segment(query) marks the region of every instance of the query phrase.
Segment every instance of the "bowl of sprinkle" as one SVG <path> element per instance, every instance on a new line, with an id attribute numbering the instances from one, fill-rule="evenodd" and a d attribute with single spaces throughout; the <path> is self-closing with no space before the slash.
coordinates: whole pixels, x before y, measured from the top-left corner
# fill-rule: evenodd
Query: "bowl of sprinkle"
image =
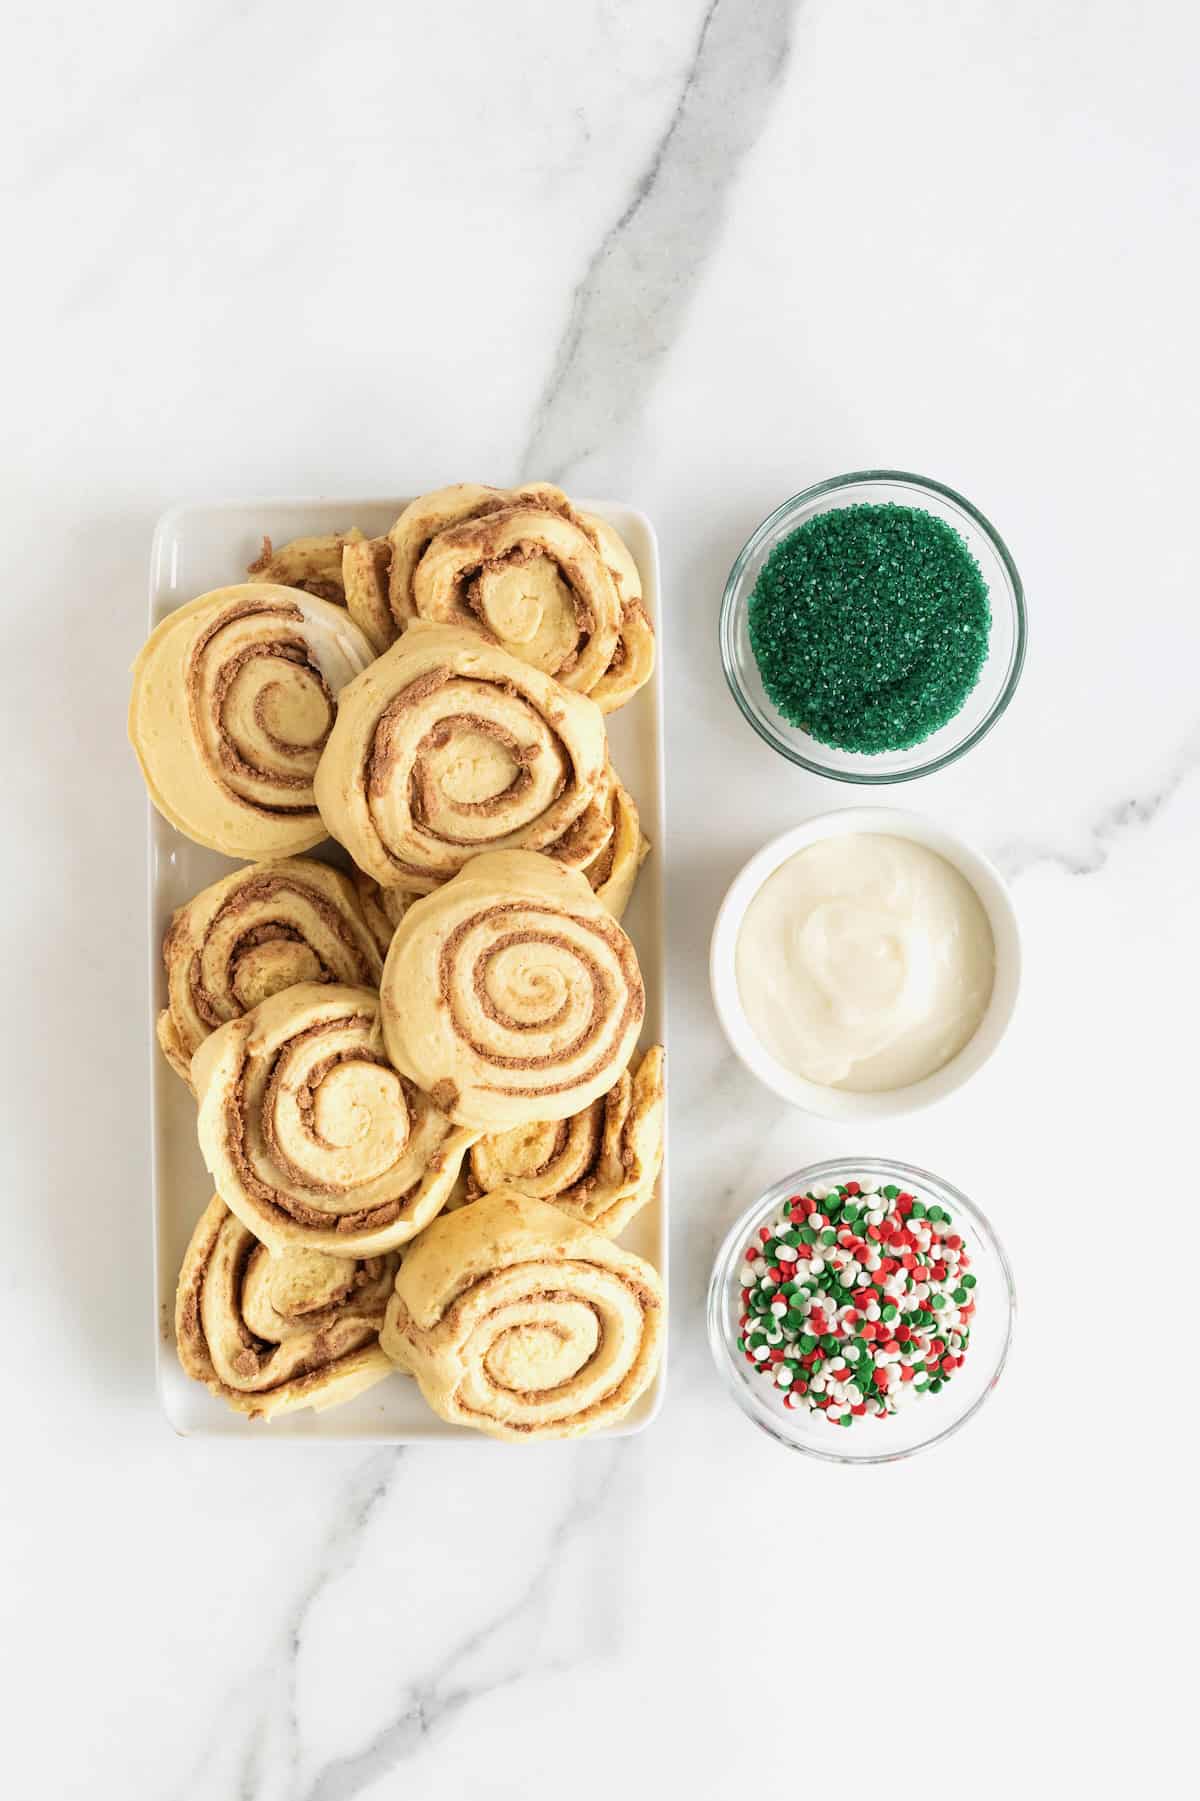
<path id="1" fill-rule="evenodd" d="M 712 1268 L 707 1313 L 711 1352 L 730 1394 L 751 1421 L 787 1447 L 832 1463 L 893 1462 L 946 1440 L 975 1415 L 1001 1379 L 1011 1343 L 1016 1304 L 1011 1268 L 996 1233 L 980 1209 L 952 1185 L 930 1172 L 893 1159 L 832 1159 L 787 1175 L 759 1196 L 730 1230 Z"/>
<path id="2" fill-rule="evenodd" d="M 837 476 L 784 501 L 752 534 L 730 571 L 720 611 L 720 646 L 726 678 L 738 707 L 763 740 L 794 764 L 832 779 L 865 784 L 910 780 L 950 764 L 981 740 L 1005 712 L 1018 686 L 1026 651 L 1026 609 L 1021 581 L 1008 548 L 988 520 L 963 496 L 936 481 L 899 471 L 875 470 Z"/>

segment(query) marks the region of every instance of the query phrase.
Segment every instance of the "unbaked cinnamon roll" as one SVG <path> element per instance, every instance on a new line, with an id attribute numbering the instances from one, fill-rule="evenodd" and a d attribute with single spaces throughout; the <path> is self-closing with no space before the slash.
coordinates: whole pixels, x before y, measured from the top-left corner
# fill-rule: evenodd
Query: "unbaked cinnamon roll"
<path id="1" fill-rule="evenodd" d="M 653 673 L 655 635 L 642 603 L 641 579 L 634 560 L 615 528 L 596 516 L 577 512 L 562 490 L 546 482 L 505 490 L 463 482 L 419 497 L 406 507 L 384 539 L 347 545 L 343 560 L 343 583 L 351 615 L 377 649 L 386 648 L 415 618 L 461 625 L 580 692 L 590 693 L 604 712 L 624 704 Z"/>
<path id="2" fill-rule="evenodd" d="M 639 870 L 652 847 L 641 831 L 638 810 L 632 798 L 611 768 L 601 806 L 609 830 L 594 854 L 580 866 L 594 892 L 615 919 L 621 918 L 630 900 Z"/>
<path id="3" fill-rule="evenodd" d="M 311 790 L 318 759 L 332 727 L 340 691 L 373 660 L 372 648 L 341 608 L 297 590 L 255 582 L 214 591 L 174 611 L 157 627 L 135 661 L 128 730 L 154 805 L 174 826 L 196 842 L 233 857 L 255 860 L 301 853 L 327 836 Z"/>
<path id="4" fill-rule="evenodd" d="M 621 604 L 613 578 L 591 535 L 568 507 L 565 513 L 544 505 L 515 504 L 442 530 L 430 544 L 413 572 L 412 587 L 416 613 L 421 619 L 467 628 L 580 693 L 593 691 L 610 666 L 620 640 Z"/>
<path id="5" fill-rule="evenodd" d="M 645 1053 L 635 1071 L 624 1071 L 609 1091 L 566 1120 L 533 1123 L 481 1138 L 469 1151 L 469 1199 L 507 1186 L 556 1206 L 581 1223 L 616 1237 L 652 1197 L 662 1163 L 665 1107 L 663 1046 L 655 1045 Z"/>
<path id="6" fill-rule="evenodd" d="M 380 1341 L 399 1366 L 415 1377 L 428 1403 L 442 1419 L 509 1440 L 577 1437 L 612 1424 L 624 1416 L 654 1378 L 665 1328 L 662 1282 L 651 1265 L 545 1203 L 506 1187 L 434 1222 L 404 1256 Z"/>
<path id="7" fill-rule="evenodd" d="M 357 527 L 347 531 L 295 538 L 276 550 L 270 537 L 264 535 L 260 556 L 246 569 L 250 582 L 273 584 L 298 589 L 334 604 L 346 606 L 346 594 L 343 576 L 343 555 L 347 546 L 364 544 L 368 541 Z"/>
<path id="8" fill-rule="evenodd" d="M 479 851 L 511 846 L 551 850 L 576 867 L 594 857 L 610 833 L 602 805 L 607 777 L 607 743 L 603 718 L 591 702 L 463 629 L 418 623 L 341 693 L 337 719 L 316 771 L 315 792 L 324 822 L 361 868 L 384 886 L 427 892 L 452 876 Z"/>
<path id="9" fill-rule="evenodd" d="M 178 1283 L 175 1320 L 178 1352 L 184 1371 L 238 1411 L 256 1419 L 305 1408 L 323 1410 L 350 1400 L 387 1376 L 394 1368 L 378 1340 L 399 1260 L 394 1254 L 364 1259 L 335 1258 L 312 1250 L 292 1249 L 273 1256 L 216 1195 L 202 1214 L 185 1255 Z"/>
<path id="10" fill-rule="evenodd" d="M 384 538 L 357 545 L 343 561 L 343 580 L 352 617 L 374 644 L 386 649 L 418 615 L 414 591 L 414 575 L 425 553 L 442 532 L 464 522 L 521 503 L 571 512 L 565 494 L 550 484 L 536 483 L 510 490 L 473 483 L 459 483 L 422 495 L 406 506 Z"/>
<path id="11" fill-rule="evenodd" d="M 260 1240 L 275 1252 L 301 1246 L 339 1256 L 375 1256 L 408 1241 L 430 1221 L 448 1199 L 474 1134 L 456 1129 L 420 1088 L 387 1063 L 379 1029 L 379 997 L 366 989 L 302 983 L 272 997 L 210 1035 L 194 1056 L 191 1073 L 199 1104 L 199 1144 L 219 1195 Z"/>
<path id="12" fill-rule="evenodd" d="M 603 712 L 609 713 L 626 704 L 652 676 L 655 659 L 654 630 L 644 606 L 641 578 L 636 563 L 624 541 L 612 526 L 596 515 L 580 514 L 580 519 L 591 534 L 614 582 L 621 605 L 619 639 L 607 668 L 590 693 Z"/>
<path id="13" fill-rule="evenodd" d="M 349 877 L 322 862 L 299 858 L 246 866 L 202 891 L 174 914 L 162 945 L 169 1002 L 156 1024 L 159 1043 L 171 1066 L 189 1081 L 191 1057 L 212 1031 L 288 987 L 314 981 L 377 987 L 383 956 Z"/>
<path id="14" fill-rule="evenodd" d="M 386 960 L 380 994 L 385 1041 L 391 1061 L 458 1123 L 483 1131 L 503 1130 L 535 1120 L 566 1119 L 610 1088 L 630 1061 L 646 1008 L 643 983 L 632 942 L 592 893 L 584 876 L 534 852 L 510 851 L 477 856 L 452 882 L 412 905 L 396 931 Z"/>

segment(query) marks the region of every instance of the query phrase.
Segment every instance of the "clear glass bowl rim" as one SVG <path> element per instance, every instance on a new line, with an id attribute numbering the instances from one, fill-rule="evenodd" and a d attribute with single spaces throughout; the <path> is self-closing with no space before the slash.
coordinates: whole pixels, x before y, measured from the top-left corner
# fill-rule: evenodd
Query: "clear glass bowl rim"
<path id="1" fill-rule="evenodd" d="M 1027 617 L 1023 586 L 1011 554 L 994 526 L 965 496 L 939 481 L 909 472 L 885 469 L 872 469 L 834 476 L 800 491 L 776 507 L 753 532 L 734 561 L 724 589 L 719 618 L 720 655 L 727 684 L 740 711 L 763 741 L 798 767 L 830 779 L 860 785 L 878 785 L 912 780 L 949 766 L 981 740 L 1004 714 L 1017 688 L 1024 665 L 1027 645 Z M 1016 625 L 1013 657 L 1005 682 L 983 719 L 964 739 L 932 759 L 890 773 L 840 769 L 769 736 L 737 677 L 732 648 L 735 608 L 745 567 L 780 521 L 795 510 L 839 489 L 867 482 L 885 482 L 940 496 L 963 510 L 992 545 L 1011 583 Z"/>
<path id="2" fill-rule="evenodd" d="M 726 1233 L 714 1260 L 706 1301 L 707 1327 L 711 1352 L 725 1387 L 749 1421 L 789 1449 L 825 1462 L 870 1465 L 900 1461 L 950 1438 L 978 1412 L 998 1384 L 1010 1354 L 1017 1304 L 1012 1268 L 996 1231 L 980 1208 L 950 1182 L 930 1171 L 897 1159 L 874 1157 L 841 1157 L 819 1161 L 786 1175 L 762 1191 Z M 932 1435 L 911 1446 L 849 1457 L 835 1449 L 801 1443 L 754 1410 L 744 1383 L 737 1379 L 724 1324 L 726 1290 L 734 1270 L 734 1253 L 768 1207 L 790 1192 L 802 1192 L 812 1184 L 865 1175 L 900 1178 L 917 1189 L 932 1187 L 963 1211 L 996 1255 L 1005 1282 L 1008 1304 L 1004 1335 L 998 1359 L 985 1388 L 966 1411 Z"/>

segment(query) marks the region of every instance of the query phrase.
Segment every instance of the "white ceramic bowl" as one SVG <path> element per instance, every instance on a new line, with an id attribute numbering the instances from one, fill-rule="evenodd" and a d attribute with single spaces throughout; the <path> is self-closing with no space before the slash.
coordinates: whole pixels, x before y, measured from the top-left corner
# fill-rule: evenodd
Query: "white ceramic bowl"
<path id="1" fill-rule="evenodd" d="M 890 1118 L 924 1108 L 958 1089 L 979 1070 L 995 1050 L 1012 1017 L 1020 982 L 1021 954 L 1016 914 L 1004 880 L 989 860 L 958 837 L 918 813 L 884 807 L 854 807 L 820 815 L 773 839 L 746 863 L 729 888 L 718 913 L 711 940 L 710 983 L 718 1019 L 733 1050 L 750 1071 L 784 1100 L 822 1118 L 851 1121 Z M 976 1033 L 953 1059 L 923 1080 L 894 1090 L 859 1094 L 814 1083 L 790 1072 L 766 1050 L 748 1022 L 738 992 L 735 969 L 737 941 L 748 905 L 768 878 L 792 855 L 816 842 L 841 835 L 874 833 L 912 840 L 936 852 L 961 873 L 977 893 L 990 922 L 995 948 L 995 978 L 990 1002 Z"/>

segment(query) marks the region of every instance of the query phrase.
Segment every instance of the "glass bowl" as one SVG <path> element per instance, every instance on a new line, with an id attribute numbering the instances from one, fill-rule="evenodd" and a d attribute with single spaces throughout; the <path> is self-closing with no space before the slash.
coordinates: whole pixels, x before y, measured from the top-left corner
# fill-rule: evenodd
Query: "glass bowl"
<path id="1" fill-rule="evenodd" d="M 932 480 L 897 471 L 875 470 L 838 476 L 807 489 L 783 503 L 757 528 L 736 559 L 725 587 L 720 616 L 720 647 L 725 676 L 741 712 L 764 740 L 795 765 L 836 780 L 867 784 L 912 780 L 954 762 L 987 734 L 1008 706 L 1018 684 L 1026 652 L 1026 616 L 1022 583 L 1008 550 L 991 524 L 963 496 Z M 865 502 L 901 504 L 926 510 L 955 528 L 966 542 L 988 586 L 992 617 L 987 656 L 976 685 L 954 718 L 914 748 L 871 754 L 851 752 L 821 743 L 782 717 L 765 693 L 748 635 L 748 603 L 763 564 L 778 543 L 814 515 Z"/>
<path id="2" fill-rule="evenodd" d="M 790 1448 L 832 1463 L 871 1463 L 894 1462 L 948 1438 L 978 1411 L 1001 1377 L 1011 1342 L 1017 1300 L 1008 1259 L 987 1218 L 963 1194 L 933 1173 L 897 1160 L 866 1157 L 830 1159 L 786 1176 L 760 1195 L 731 1229 L 716 1258 L 708 1292 L 707 1313 L 710 1344 L 720 1374 L 736 1402 L 755 1424 Z M 964 1362 L 938 1394 L 925 1394 L 897 1414 L 882 1418 L 863 1416 L 847 1428 L 830 1424 L 818 1413 L 785 1407 L 779 1389 L 751 1369 L 737 1346 L 741 1308 L 739 1275 L 745 1248 L 788 1198 L 820 1184 L 834 1185 L 851 1180 L 899 1183 L 922 1200 L 945 1207 L 968 1246 L 976 1278 L 976 1311 Z"/>

